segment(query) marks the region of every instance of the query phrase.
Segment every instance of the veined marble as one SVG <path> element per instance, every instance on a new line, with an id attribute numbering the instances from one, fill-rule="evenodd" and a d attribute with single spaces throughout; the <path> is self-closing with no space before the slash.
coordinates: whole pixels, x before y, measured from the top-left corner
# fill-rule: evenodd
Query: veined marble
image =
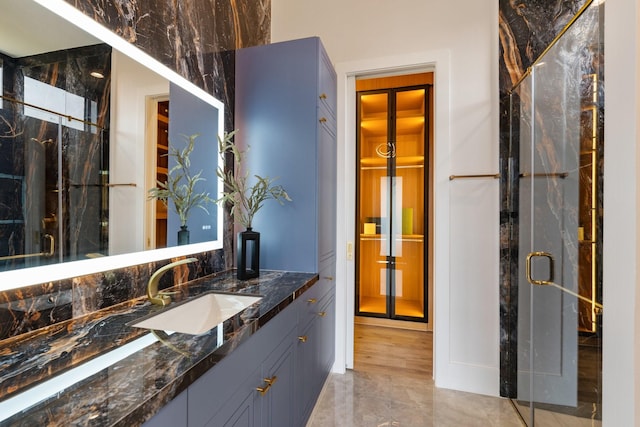
<path id="1" fill-rule="evenodd" d="M 204 334 L 195 336 L 175 333 L 143 349 L 52 397 L 0 423 L 0 426 L 68 425 L 127 426 L 140 425 L 212 367 L 316 282 L 318 278 L 317 274 L 264 271 L 258 279 L 238 281 L 233 270 L 198 279 L 172 289 L 179 293 L 173 296 L 176 303 L 212 290 L 263 295 L 259 302 L 223 322 L 221 335 L 217 327 Z M 0 358 L 0 402 L 37 383 L 150 332 L 127 324 L 162 308 L 141 299 L 132 301 L 11 339 L 3 342 Z"/>

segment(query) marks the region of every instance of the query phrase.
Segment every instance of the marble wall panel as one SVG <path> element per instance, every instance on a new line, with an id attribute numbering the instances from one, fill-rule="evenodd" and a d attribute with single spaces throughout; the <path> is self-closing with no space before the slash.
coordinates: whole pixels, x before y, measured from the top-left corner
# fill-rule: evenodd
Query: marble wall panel
<path id="1" fill-rule="evenodd" d="M 84 316 L 102 309 L 145 296 L 147 283 L 154 271 L 172 260 L 165 260 L 150 263 L 35 285 L 14 290 L 0 292 L 0 341 L 26 333 L 67 320 Z M 167 272 L 161 279 L 159 288 L 163 289 L 188 280 L 222 271 L 225 267 L 224 254 L 221 250 L 193 254 L 199 261 Z"/>
<path id="2" fill-rule="evenodd" d="M 234 49 L 270 43 L 271 10 L 270 0 L 241 0 L 230 2 L 215 0 L 137 0 L 105 2 L 100 0 L 66 0 L 72 5 L 219 99 L 226 104 L 225 129 L 233 129 L 235 57 Z M 159 266 L 166 264 L 169 260 L 38 285 L 17 290 L 0 292 L 0 340 L 32 331 L 67 319 L 84 315 L 144 295 L 149 277 Z M 233 252 L 233 223 L 225 212 L 224 250 L 195 254 L 200 263 L 188 265 L 188 278 L 219 272 L 232 265 L 232 257 L 224 254 Z M 169 271 L 162 279 L 161 289 L 173 283 L 173 274 Z M 82 228 L 72 224 L 78 238 L 86 235 Z M 95 151 L 87 153 L 76 152 L 77 156 L 95 157 L 99 154 Z M 73 176 L 83 176 L 87 174 L 86 168 L 79 167 Z M 88 193 L 79 190 L 80 196 L 89 198 Z M 0 233 L 11 232 L 1 228 Z M 3 155 L 0 151 L 0 166 Z"/>
<path id="3" fill-rule="evenodd" d="M 72 5 L 208 92 L 217 96 L 228 106 L 233 106 L 233 99 L 231 95 L 234 79 L 233 56 L 226 53 L 239 48 L 270 43 L 271 0 L 240 0 L 231 2 L 216 0 L 186 0 L 178 2 L 171 0 L 139 0 L 106 2 L 99 0 L 66 0 Z M 228 123 L 232 123 L 230 115 Z"/>

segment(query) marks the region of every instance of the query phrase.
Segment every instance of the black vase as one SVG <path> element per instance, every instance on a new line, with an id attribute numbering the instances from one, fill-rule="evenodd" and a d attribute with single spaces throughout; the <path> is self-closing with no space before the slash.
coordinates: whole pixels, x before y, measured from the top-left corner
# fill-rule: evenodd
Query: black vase
<path id="1" fill-rule="evenodd" d="M 184 245 L 189 244 L 189 229 L 188 231 L 186 224 L 185 226 L 181 226 L 179 231 L 178 232 L 178 238 L 177 236 L 178 241 L 178 245 Z"/>
<path id="2" fill-rule="evenodd" d="M 238 233 L 237 244 L 237 278 L 240 280 L 245 280 L 258 277 L 259 273 L 260 236 L 260 233 L 253 231 L 251 227 L 247 227 L 248 230 Z"/>

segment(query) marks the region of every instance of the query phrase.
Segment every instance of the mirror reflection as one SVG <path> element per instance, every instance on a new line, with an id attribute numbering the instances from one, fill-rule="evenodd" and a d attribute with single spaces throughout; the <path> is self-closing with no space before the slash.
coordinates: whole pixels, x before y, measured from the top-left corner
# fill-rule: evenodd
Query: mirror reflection
<path id="1" fill-rule="evenodd" d="M 221 131 L 221 105 L 216 99 L 193 95 L 182 82 L 176 84 L 98 39 L 85 33 L 30 0 L 2 0 L 3 13 L 0 19 L 0 235 L 0 271 L 122 254 L 177 245 L 181 225 L 188 227 L 188 240 L 181 243 L 197 243 L 221 240 L 221 217 L 217 205 L 210 203 L 203 209 L 192 209 L 187 221 L 181 221 L 170 199 L 166 208 L 159 200 L 148 199 L 148 190 L 165 181 L 176 160 L 167 154 L 174 149 L 181 150 L 192 138 L 195 142 L 191 158 L 191 171 L 202 175 L 194 191 L 210 194 L 214 200 L 219 192 L 215 171 L 217 166 L 217 136 Z M 31 33 L 36 21 L 38 28 L 57 28 L 55 32 Z"/>

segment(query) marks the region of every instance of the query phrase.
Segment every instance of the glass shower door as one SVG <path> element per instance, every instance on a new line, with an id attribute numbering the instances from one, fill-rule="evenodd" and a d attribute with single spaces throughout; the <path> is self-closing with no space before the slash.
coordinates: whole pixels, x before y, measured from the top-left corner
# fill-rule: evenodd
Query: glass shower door
<path id="1" fill-rule="evenodd" d="M 597 313 L 602 306 L 598 302 L 597 242 L 598 238 L 597 216 L 598 169 L 599 121 L 598 75 L 599 54 L 598 11 L 595 7 L 588 10 L 531 70 L 530 75 L 512 92 L 512 108 L 518 109 L 519 159 L 519 223 L 518 346 L 517 407 L 529 425 L 545 426 L 568 425 L 567 417 L 591 419 L 595 424 L 600 417 L 600 349 L 585 349 L 584 342 L 598 336 Z M 586 320 L 585 311 L 593 316 Z"/>

